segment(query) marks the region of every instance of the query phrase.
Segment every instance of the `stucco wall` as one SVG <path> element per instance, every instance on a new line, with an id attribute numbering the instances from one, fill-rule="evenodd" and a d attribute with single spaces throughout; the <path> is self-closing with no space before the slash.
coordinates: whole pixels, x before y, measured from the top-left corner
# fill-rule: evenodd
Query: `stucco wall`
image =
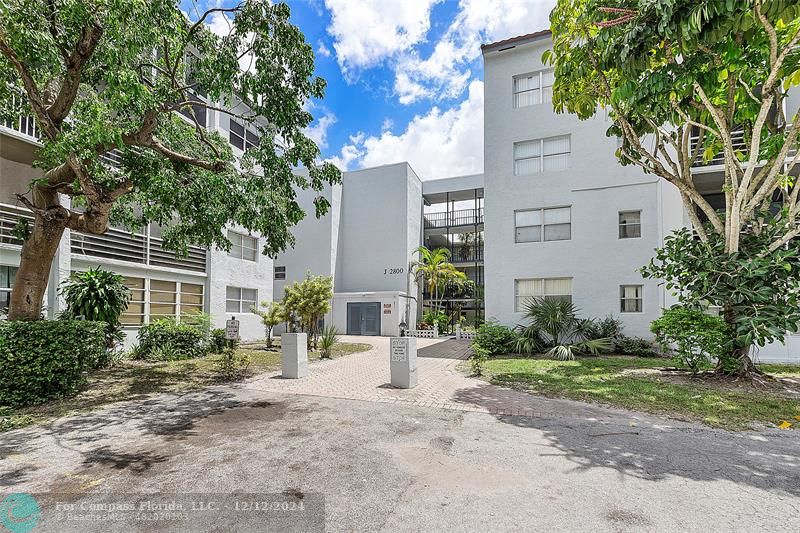
<path id="1" fill-rule="evenodd" d="M 583 122 L 570 115 L 557 115 L 548 103 L 521 108 L 513 107 L 513 77 L 545 68 L 540 59 L 548 41 L 539 41 L 502 52 L 490 51 L 485 54 L 485 238 L 486 316 L 510 325 L 520 322 L 521 315 L 514 312 L 514 280 L 528 278 L 573 277 L 573 300 L 585 316 L 617 315 L 624 320 L 626 334 L 649 336 L 649 322 L 658 316 L 664 301 L 663 291 L 655 282 L 642 279 L 636 270 L 648 261 L 667 229 L 682 220 L 680 216 L 664 217 L 663 208 L 681 210 L 674 194 L 664 195 L 656 177 L 647 175 L 637 168 L 620 166 L 614 155 L 618 142 L 604 134 L 611 123 L 602 112 L 596 117 Z M 571 166 L 565 170 L 514 176 L 514 142 L 567 134 L 571 135 Z M 515 243 L 514 210 L 571 206 L 572 236 L 570 240 L 538 243 Z M 619 288 L 623 283 L 644 285 L 644 309 L 642 313 L 620 313 Z M 642 238 L 618 239 L 618 213 L 622 210 L 642 210 Z"/>

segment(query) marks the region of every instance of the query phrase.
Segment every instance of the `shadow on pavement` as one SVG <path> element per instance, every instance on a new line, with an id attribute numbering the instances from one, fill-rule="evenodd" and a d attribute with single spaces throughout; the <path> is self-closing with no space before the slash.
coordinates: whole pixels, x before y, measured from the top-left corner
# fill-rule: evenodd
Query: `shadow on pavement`
<path id="1" fill-rule="evenodd" d="M 733 432 L 666 421 L 662 425 L 654 424 L 651 417 L 639 413 L 613 410 L 579 402 L 550 399 L 487 384 L 475 388 L 458 390 L 455 396 L 456 402 L 493 409 L 533 409 L 535 416 L 494 415 L 496 419 L 504 423 L 540 431 L 557 452 L 575 465 L 570 474 L 576 474 L 596 468 L 615 469 L 620 475 L 655 481 L 674 476 L 700 481 L 725 480 L 765 490 L 782 491 L 796 496 L 800 496 L 800 438 L 793 432 Z"/>

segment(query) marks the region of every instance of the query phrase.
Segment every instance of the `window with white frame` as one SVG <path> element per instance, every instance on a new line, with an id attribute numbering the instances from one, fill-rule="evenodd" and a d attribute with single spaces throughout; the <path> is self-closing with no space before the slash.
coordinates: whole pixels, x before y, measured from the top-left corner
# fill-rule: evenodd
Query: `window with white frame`
<path id="1" fill-rule="evenodd" d="M 620 312 L 625 313 L 641 313 L 643 310 L 643 285 L 620 285 Z"/>
<path id="2" fill-rule="evenodd" d="M 228 230 L 228 238 L 232 244 L 229 256 L 249 261 L 257 261 L 258 238 Z"/>
<path id="3" fill-rule="evenodd" d="M 120 323 L 124 326 L 139 326 L 145 323 L 145 279 L 141 278 L 125 277 L 123 283 L 129 288 L 131 297 L 125 310 L 120 317 Z"/>
<path id="4" fill-rule="evenodd" d="M 229 143 L 243 151 L 246 151 L 257 146 L 260 142 L 260 137 L 251 129 L 247 128 L 241 123 L 233 119 L 230 119 L 229 132 Z"/>
<path id="5" fill-rule="evenodd" d="M 515 211 L 515 243 L 567 240 L 571 239 L 571 207 L 560 207 L 558 208 L 546 208 Z"/>
<path id="6" fill-rule="evenodd" d="M 0 265 L 0 310 L 4 310 L 10 306 L 11 290 L 13 286 L 18 268 L 11 266 Z"/>
<path id="7" fill-rule="evenodd" d="M 515 76 L 513 80 L 514 102 L 514 108 L 520 108 L 552 101 L 552 88 L 554 80 L 554 74 L 553 70 L 544 70 L 528 74 Z"/>
<path id="8" fill-rule="evenodd" d="M 554 137 L 518 142 L 514 144 L 514 175 L 531 175 L 545 172 L 563 170 L 569 168 L 571 164 L 571 140 L 570 135 L 563 135 Z"/>
<path id="9" fill-rule="evenodd" d="M 631 211 L 619 211 L 619 239 L 633 238 L 637 238 L 641 237 L 641 210 L 633 210 Z"/>
<path id="10" fill-rule="evenodd" d="M 204 297 L 204 286 L 200 284 L 194 284 L 182 282 L 180 284 L 180 297 L 179 301 L 180 305 L 180 316 L 199 314 L 203 312 Z"/>
<path id="11" fill-rule="evenodd" d="M 275 266 L 274 269 L 274 279 L 277 280 L 285 280 L 286 278 L 286 267 L 284 266 Z"/>
<path id="12" fill-rule="evenodd" d="M 256 306 L 257 298 L 257 289 L 245 288 L 230 286 L 226 287 L 226 313 L 251 313 L 250 308 Z"/>
<path id="13" fill-rule="evenodd" d="M 173 281 L 158 280 L 152 279 L 149 282 L 149 296 L 150 300 L 149 313 L 149 317 L 150 321 L 166 318 L 176 318 L 177 292 L 177 283 Z"/>
<path id="14" fill-rule="evenodd" d="M 515 280 L 515 312 L 523 312 L 526 301 L 533 299 L 540 298 L 546 300 L 564 300 L 570 302 L 572 301 L 572 278 L 536 278 L 534 279 L 519 279 Z"/>

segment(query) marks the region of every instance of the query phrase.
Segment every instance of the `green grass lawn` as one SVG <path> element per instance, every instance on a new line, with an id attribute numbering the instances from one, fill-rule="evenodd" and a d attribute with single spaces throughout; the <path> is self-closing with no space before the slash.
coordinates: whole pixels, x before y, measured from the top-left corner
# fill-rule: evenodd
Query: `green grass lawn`
<path id="1" fill-rule="evenodd" d="M 688 376 L 671 376 L 669 372 L 660 373 L 658 369 L 673 366 L 671 361 L 664 359 L 608 356 L 580 358 L 574 361 L 557 361 L 549 359 L 521 358 L 491 358 L 485 366 L 484 378 L 492 383 L 551 397 L 560 397 L 609 405 L 652 413 L 661 414 L 685 420 L 697 420 L 712 426 L 730 429 L 742 429 L 751 427 L 753 422 L 777 425 L 787 420 L 795 427 L 800 427 L 800 400 L 791 398 L 774 390 L 747 389 L 728 385 L 715 379 L 692 378 Z M 800 367 L 785 365 L 762 365 L 764 371 L 777 377 L 800 378 Z"/>
<path id="2" fill-rule="evenodd" d="M 98 370 L 90 375 L 87 383 L 79 393 L 71 397 L 31 407 L 15 409 L 0 406 L 0 432 L 37 423 L 42 423 L 60 417 L 90 411 L 118 401 L 141 399 L 151 394 L 184 392 L 224 382 L 216 367 L 222 355 L 210 355 L 202 358 L 164 362 L 153 362 L 126 360 L 111 368 Z M 265 349 L 263 344 L 246 344 L 237 351 L 238 355 L 248 355 L 250 359 L 248 370 L 249 376 L 280 369 L 281 363 L 280 347 L 276 344 L 272 349 Z M 332 350 L 333 358 L 370 349 L 371 345 L 360 343 L 338 343 Z M 319 351 L 310 351 L 309 360 L 319 360 Z"/>

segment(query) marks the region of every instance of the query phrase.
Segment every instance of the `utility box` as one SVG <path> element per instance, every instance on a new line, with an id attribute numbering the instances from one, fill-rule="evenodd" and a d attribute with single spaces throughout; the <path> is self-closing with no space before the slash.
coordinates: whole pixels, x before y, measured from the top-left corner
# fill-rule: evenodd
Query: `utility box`
<path id="1" fill-rule="evenodd" d="M 392 337 L 390 340 L 390 364 L 391 386 L 398 388 L 407 389 L 415 387 L 418 381 L 417 362 L 417 339 L 413 337 Z"/>
<path id="2" fill-rule="evenodd" d="M 281 337 L 282 371 L 282 377 L 288 379 L 297 379 L 305 377 L 308 372 L 307 333 L 283 333 Z"/>

